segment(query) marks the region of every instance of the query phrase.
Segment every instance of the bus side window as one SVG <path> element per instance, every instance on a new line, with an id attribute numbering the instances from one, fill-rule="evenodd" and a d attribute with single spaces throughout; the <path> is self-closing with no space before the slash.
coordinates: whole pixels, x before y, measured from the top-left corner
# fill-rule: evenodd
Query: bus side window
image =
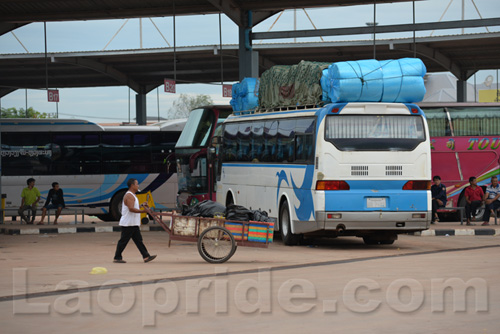
<path id="1" fill-rule="evenodd" d="M 302 162 L 313 163 L 314 141 L 314 135 L 315 123 L 314 118 L 299 118 L 296 123 L 295 150 L 295 161 Z"/>
<path id="2" fill-rule="evenodd" d="M 264 122 L 253 122 L 252 127 L 251 138 L 252 146 L 251 144 L 252 150 L 250 154 L 250 161 L 257 162 L 264 161 L 262 160 L 263 152 L 263 145 L 264 137 L 263 139 L 264 129 Z"/>
<path id="3" fill-rule="evenodd" d="M 237 137 L 239 145 L 237 160 L 241 162 L 245 162 L 249 161 L 249 156 L 251 149 L 250 133 L 251 125 L 250 123 L 240 123 L 238 132 Z"/>
<path id="4" fill-rule="evenodd" d="M 223 148 L 224 160 L 229 162 L 236 161 L 236 155 L 238 147 L 237 148 L 237 143 L 238 123 L 230 123 L 225 125 L 223 137 Z"/>
<path id="5" fill-rule="evenodd" d="M 276 120 L 265 121 L 264 130 L 264 151 L 262 161 L 267 162 L 276 162 L 276 147 L 277 135 L 278 121 Z"/>
<path id="6" fill-rule="evenodd" d="M 278 127 L 278 162 L 291 162 L 294 160 L 293 153 L 293 147 L 294 133 L 296 120 L 292 119 L 287 120 L 280 120 Z"/>

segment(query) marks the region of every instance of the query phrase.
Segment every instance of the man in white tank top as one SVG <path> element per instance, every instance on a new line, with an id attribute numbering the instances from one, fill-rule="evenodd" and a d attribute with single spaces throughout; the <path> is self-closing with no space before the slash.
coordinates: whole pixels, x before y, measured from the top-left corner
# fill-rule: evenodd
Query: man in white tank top
<path id="1" fill-rule="evenodd" d="M 122 216 L 119 223 L 121 227 L 121 237 L 118 242 L 114 258 L 114 263 L 127 263 L 122 258 L 122 253 L 131 238 L 132 239 L 142 255 L 144 262 L 149 262 L 155 259 L 157 255 L 150 255 L 145 247 L 140 230 L 140 214 L 145 212 L 144 206 L 147 206 L 147 203 L 143 203 L 140 208 L 138 199 L 135 194 L 139 188 L 138 180 L 132 178 L 128 180 L 127 184 L 129 188 L 123 199 L 122 208 Z"/>

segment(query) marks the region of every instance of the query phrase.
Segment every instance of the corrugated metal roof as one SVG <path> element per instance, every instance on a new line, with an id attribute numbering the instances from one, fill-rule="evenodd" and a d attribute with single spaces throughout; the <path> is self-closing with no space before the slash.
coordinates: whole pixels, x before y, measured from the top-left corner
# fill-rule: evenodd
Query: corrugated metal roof
<path id="1" fill-rule="evenodd" d="M 49 86 L 57 88 L 72 87 L 120 86 L 128 85 L 135 90 L 147 92 L 163 83 L 163 78 L 173 78 L 173 50 L 169 48 L 154 49 L 49 53 L 55 60 L 48 63 L 49 79 Z M 458 71 L 470 75 L 478 70 L 500 68 L 500 32 L 491 33 L 417 38 L 417 56 L 423 60 L 429 72 Z M 359 41 L 256 44 L 254 48 L 260 55 L 260 73 L 276 64 L 295 64 L 303 60 L 330 62 L 373 58 L 373 41 Z M 18 88 L 45 88 L 45 61 L 43 53 L 36 54 L 22 54 L 0 55 L 0 97 Z M 177 48 L 176 74 L 178 83 L 190 82 L 203 83 L 220 82 L 220 55 L 214 54 L 214 45 L 201 45 Z M 377 40 L 377 59 L 393 59 L 413 56 L 411 37 L 397 39 Z M 223 47 L 224 61 L 224 81 L 229 82 L 238 80 L 238 49 L 235 44 Z"/>

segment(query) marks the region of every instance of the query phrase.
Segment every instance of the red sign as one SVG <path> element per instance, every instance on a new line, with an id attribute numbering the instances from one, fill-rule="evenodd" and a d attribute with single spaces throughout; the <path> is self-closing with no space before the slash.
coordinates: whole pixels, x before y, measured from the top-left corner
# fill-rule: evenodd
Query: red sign
<path id="1" fill-rule="evenodd" d="M 49 90 L 47 91 L 48 95 L 48 102 L 59 102 L 59 91 L 57 90 Z"/>
<path id="2" fill-rule="evenodd" d="M 175 80 L 168 79 L 164 79 L 164 86 L 165 92 L 170 93 L 176 93 L 176 84 Z"/>
<path id="3" fill-rule="evenodd" d="M 227 97 L 231 98 L 232 96 L 232 85 L 224 85 L 222 86 L 223 92 L 223 97 Z"/>

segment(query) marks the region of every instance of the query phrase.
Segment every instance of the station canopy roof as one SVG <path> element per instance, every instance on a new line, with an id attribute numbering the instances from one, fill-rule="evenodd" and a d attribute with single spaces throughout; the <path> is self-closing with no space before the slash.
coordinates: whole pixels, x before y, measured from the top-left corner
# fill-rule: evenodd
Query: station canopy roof
<path id="1" fill-rule="evenodd" d="M 242 27 L 244 20 L 242 13 L 249 10 L 253 12 L 253 21 L 254 25 L 282 10 L 296 8 L 330 7 L 369 4 L 373 4 L 373 0 L 265 0 L 98 0 L 0 0 L 0 35 L 27 23 L 47 21 L 65 21 L 126 18 L 172 16 L 175 10 L 175 15 L 185 15 L 208 14 L 223 12 L 237 24 Z M 385 3 L 408 2 L 408 0 L 376 0 L 377 4 Z"/>
<path id="2" fill-rule="evenodd" d="M 54 88 L 110 86 L 128 86 L 137 92 L 147 93 L 163 83 L 164 78 L 174 79 L 173 48 L 49 53 L 47 58 L 49 87 Z M 469 77 L 478 70 L 500 68 L 500 33 L 484 33 L 480 34 L 426 37 L 416 38 L 417 56 L 423 60 L 429 72 L 451 71 L 457 77 Z M 259 74 L 274 65 L 296 64 L 302 60 L 330 62 L 373 58 L 373 40 L 359 41 L 253 44 L 259 55 Z M 176 77 L 178 83 L 216 83 L 221 81 L 221 65 L 219 45 L 204 45 L 200 46 L 177 47 L 176 52 Z M 20 88 L 45 88 L 46 83 L 45 70 L 45 58 L 43 53 L 33 54 L 8 54 L 0 55 L 0 97 Z M 413 56 L 413 39 L 401 39 L 377 40 L 376 59 L 394 59 Z M 224 45 L 222 50 L 224 71 L 223 78 L 225 82 L 238 81 L 238 45 Z"/>

